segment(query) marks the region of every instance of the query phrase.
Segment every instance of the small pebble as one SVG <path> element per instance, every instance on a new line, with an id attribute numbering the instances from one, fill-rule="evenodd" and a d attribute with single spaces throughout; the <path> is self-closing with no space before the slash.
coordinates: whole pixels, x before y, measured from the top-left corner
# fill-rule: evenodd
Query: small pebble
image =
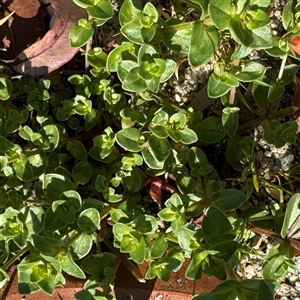
<path id="1" fill-rule="evenodd" d="M 245 268 L 245 272 L 253 276 L 255 275 L 254 267 L 252 265 L 249 265 Z"/>
<path id="2" fill-rule="evenodd" d="M 264 154 L 264 156 L 269 157 L 273 156 L 271 155 L 273 154 L 269 151 L 265 151 Z"/>
<path id="3" fill-rule="evenodd" d="M 174 97 L 176 102 L 180 102 L 181 100 L 181 98 L 179 94 L 175 94 Z"/>

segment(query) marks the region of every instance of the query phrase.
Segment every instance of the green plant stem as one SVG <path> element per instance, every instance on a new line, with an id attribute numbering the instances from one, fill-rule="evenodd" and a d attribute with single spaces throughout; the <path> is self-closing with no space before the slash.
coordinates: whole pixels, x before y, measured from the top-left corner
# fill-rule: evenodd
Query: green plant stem
<path id="1" fill-rule="evenodd" d="M 25 200 L 25 203 L 32 204 L 45 205 L 49 205 L 50 207 L 51 203 L 48 201 L 36 200 Z"/>
<path id="2" fill-rule="evenodd" d="M 267 120 L 271 120 L 281 118 L 286 117 L 293 114 L 294 112 L 294 107 L 292 106 L 290 106 L 279 111 L 272 113 L 269 115 L 262 116 L 245 124 L 243 124 L 238 127 L 237 134 L 240 134 L 247 131 L 251 130 L 260 125 L 261 122 L 267 119 Z"/>
<path id="3" fill-rule="evenodd" d="M 255 217 L 254 217 L 250 219 L 252 223 L 253 222 L 262 221 L 267 220 L 274 219 L 274 216 L 272 216 L 268 215 L 270 216 Z M 275 215 L 278 217 L 284 217 L 284 213 L 280 213 Z"/>
<path id="4" fill-rule="evenodd" d="M 207 206 L 209 205 L 209 203 L 207 191 L 206 187 L 205 178 L 202 176 L 200 176 L 201 183 L 203 195 L 204 205 Z"/>
<path id="5" fill-rule="evenodd" d="M 235 277 L 237 277 L 234 271 L 228 262 L 227 262 L 225 266 L 227 274 L 228 275 L 230 279 L 234 279 L 234 280 L 238 279 Z"/>
<path id="6" fill-rule="evenodd" d="M 191 28 L 194 24 L 194 21 L 190 22 L 187 22 L 179 24 L 176 24 L 169 26 L 161 28 L 160 27 L 160 31 L 163 33 L 167 33 L 165 32 L 172 31 L 172 33 L 175 29 L 175 31 L 187 29 Z"/>
<path id="7" fill-rule="evenodd" d="M 51 256 L 55 257 L 57 256 L 67 248 L 78 238 L 85 232 L 83 231 L 78 231 L 75 235 L 70 238 L 63 247 L 61 247 L 55 251 L 55 253 Z"/>
<path id="8" fill-rule="evenodd" d="M 66 146 L 69 142 L 74 141 L 72 140 L 83 141 L 88 139 L 92 139 L 96 136 L 103 133 L 103 131 L 101 128 L 95 127 L 89 131 L 74 137 L 64 139 L 64 140 L 59 143 L 58 148 Z"/>
<path id="9" fill-rule="evenodd" d="M 4 264 L 3 265 L 1 268 L 1 269 L 5 270 L 7 269 L 18 259 L 29 250 L 32 246 L 31 244 L 28 244 L 22 249 L 8 261 Z"/>
<path id="10" fill-rule="evenodd" d="M 103 287 L 103 292 L 106 293 L 110 293 L 111 291 L 110 285 L 108 281 Z M 116 274 L 117 271 L 121 263 L 121 261 L 122 260 L 118 259 L 115 264 L 113 268 L 112 268 L 115 274 Z"/>
<path id="11" fill-rule="evenodd" d="M 40 150 L 35 150 L 33 151 L 24 151 L 23 154 L 24 154 L 28 157 L 38 154 L 40 154 L 46 151 Z"/>
<path id="12" fill-rule="evenodd" d="M 0 182 L 0 187 L 3 187 L 7 182 L 9 178 L 7 177 L 3 178 Z"/>
<path id="13" fill-rule="evenodd" d="M 269 187 L 274 188 L 278 190 L 284 191 L 286 193 L 290 195 L 293 195 L 293 193 L 287 189 L 283 187 L 270 182 L 262 178 L 259 179 L 259 180 L 262 186 L 263 185 L 265 187 Z"/>
<path id="14" fill-rule="evenodd" d="M 95 232 L 94 234 L 95 238 L 96 249 L 97 253 L 101 253 L 100 242 L 99 234 Z"/>
<path id="15" fill-rule="evenodd" d="M 178 244 L 178 239 L 176 237 L 169 233 L 168 232 L 165 236 L 165 237 L 167 240 Z"/>

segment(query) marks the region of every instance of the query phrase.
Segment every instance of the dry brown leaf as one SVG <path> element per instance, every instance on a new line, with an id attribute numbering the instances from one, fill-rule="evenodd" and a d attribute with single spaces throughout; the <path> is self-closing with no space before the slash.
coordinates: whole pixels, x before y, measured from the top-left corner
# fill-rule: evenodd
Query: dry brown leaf
<path id="1" fill-rule="evenodd" d="M 79 48 L 72 48 L 69 42 L 69 32 L 72 26 L 80 19 L 86 17 L 86 11 L 78 6 L 71 0 L 51 0 L 51 4 L 53 7 L 56 18 L 53 27 L 47 32 L 43 38 L 26 49 L 18 55 L 15 59 L 8 61 L 3 61 L 6 63 L 14 70 L 18 73 L 27 75 L 40 76 L 51 72 L 57 69 L 73 58 Z"/>

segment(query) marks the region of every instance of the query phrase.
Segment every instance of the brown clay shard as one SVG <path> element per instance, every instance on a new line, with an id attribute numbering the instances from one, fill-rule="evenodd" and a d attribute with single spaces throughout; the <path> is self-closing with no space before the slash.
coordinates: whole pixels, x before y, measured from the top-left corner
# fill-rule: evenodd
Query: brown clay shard
<path id="1" fill-rule="evenodd" d="M 78 48 L 72 48 L 69 42 L 69 32 L 72 26 L 80 19 L 86 17 L 86 11 L 78 6 L 71 0 L 51 0 L 50 2 L 54 10 L 55 20 L 53 27 L 47 32 L 43 38 L 26 49 L 18 55 L 15 59 L 8 61 L 3 61 L 6 63 L 14 70 L 18 73 L 26 75 L 39 76 L 49 73 L 57 69 L 74 57 L 78 50 Z"/>

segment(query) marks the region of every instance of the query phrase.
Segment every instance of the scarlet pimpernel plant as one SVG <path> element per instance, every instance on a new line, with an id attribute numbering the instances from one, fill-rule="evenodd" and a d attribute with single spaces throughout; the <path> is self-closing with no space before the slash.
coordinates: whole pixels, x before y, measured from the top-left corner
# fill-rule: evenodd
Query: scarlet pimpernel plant
<path id="1" fill-rule="evenodd" d="M 116 13 L 110 0 L 73 0 L 88 13 L 72 27 L 69 37 L 72 47 L 83 47 L 93 39 L 85 51 L 89 69 L 66 77 L 58 73 L 39 78 L 15 77 L 3 72 L 0 81 L 0 286 L 4 286 L 9 280 L 8 269 L 17 263 L 20 294 L 29 294 L 41 290 L 51 295 L 57 286 L 65 285 L 65 273 L 85 280 L 84 289 L 75 295 L 76 299 L 114 299 L 111 295 L 119 263 L 123 263 L 141 283 L 157 277 L 166 281 L 185 264 L 186 280 L 198 280 L 205 274 L 218 278 L 222 283 L 210 293 L 193 296 L 194 300 L 221 298 L 273 300 L 276 281 L 287 272 L 297 272 L 293 259 L 300 213 L 300 195 L 294 192 L 291 178 L 299 181 L 297 170 L 279 170 L 269 182 L 257 170 L 255 141 L 249 131 L 262 124 L 265 140 L 277 147 L 296 143 L 297 122 L 290 120 L 282 123 L 281 117 L 293 114 L 292 106 L 279 111 L 281 96 L 297 74 L 300 44 L 298 25 L 299 3 L 295 0 L 289 0 L 281 13 L 285 34 L 277 38 L 272 35 L 268 10 L 272 0 L 236 0 L 170 1 L 174 13 L 163 11 L 148 1 L 143 5 L 136 0 L 125 0 Z M 207 79 L 208 98 L 219 101 L 217 113 L 209 115 L 187 106 L 179 106 L 166 97 L 162 87 L 174 78 L 184 60 L 195 69 L 209 62 L 214 67 Z M 249 243 L 257 231 L 276 236 L 280 242 L 264 258 L 262 278 L 241 279 L 236 273 L 243 255 L 256 255 Z M 112 47 L 102 48 L 95 44 L 94 33 L 117 13 L 121 31 Z M 256 205 L 249 200 L 265 187 L 278 190 L 287 202 L 268 199 L 268 205 Z M 271 67 L 252 55 L 254 51 L 282 59 L 281 67 L 268 72 Z M 223 167 L 212 159 L 208 150 L 210 145 L 224 145 Z M 232 171 L 238 184 L 233 186 L 223 172 L 226 167 Z M 153 191 L 153 182 L 158 182 L 167 195 Z M 147 272 L 142 275 L 136 266 L 143 263 L 147 265 Z M 152 197 L 151 208 L 147 207 L 146 194 Z M 286 185 L 276 184 L 277 177 Z M 251 120 L 242 117 L 248 114 Z"/>

